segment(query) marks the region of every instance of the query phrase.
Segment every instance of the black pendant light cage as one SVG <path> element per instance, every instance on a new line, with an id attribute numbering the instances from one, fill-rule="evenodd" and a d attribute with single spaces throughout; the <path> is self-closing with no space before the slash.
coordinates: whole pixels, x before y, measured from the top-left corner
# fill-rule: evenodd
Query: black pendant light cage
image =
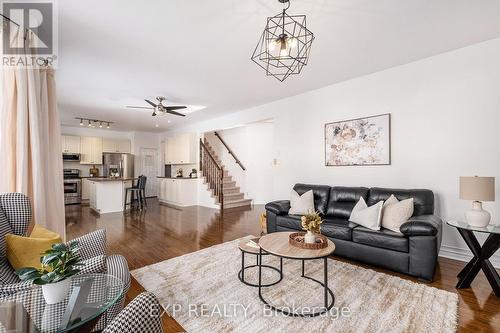
<path id="1" fill-rule="evenodd" d="M 283 81 L 291 75 L 300 73 L 303 67 L 307 65 L 312 43 L 314 39 L 314 35 L 306 26 L 306 15 L 288 15 L 286 12 L 289 6 L 289 2 L 278 0 L 281 2 L 288 2 L 288 7 L 278 14 L 272 17 L 268 17 L 266 26 L 254 51 L 251 59 L 266 71 L 266 75 L 276 77 L 279 81 Z"/>

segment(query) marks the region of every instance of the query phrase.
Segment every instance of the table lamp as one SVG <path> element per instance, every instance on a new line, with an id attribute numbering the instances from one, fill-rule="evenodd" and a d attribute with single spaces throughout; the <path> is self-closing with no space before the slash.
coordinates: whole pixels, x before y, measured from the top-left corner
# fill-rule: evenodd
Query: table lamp
<path id="1" fill-rule="evenodd" d="M 495 201 L 495 177 L 481 177 L 475 176 L 473 177 L 460 177 L 460 200 L 472 200 L 472 209 L 467 211 L 465 214 L 466 220 L 469 225 L 476 227 L 485 227 L 489 224 L 491 216 L 489 212 L 482 209 L 482 201 Z"/>

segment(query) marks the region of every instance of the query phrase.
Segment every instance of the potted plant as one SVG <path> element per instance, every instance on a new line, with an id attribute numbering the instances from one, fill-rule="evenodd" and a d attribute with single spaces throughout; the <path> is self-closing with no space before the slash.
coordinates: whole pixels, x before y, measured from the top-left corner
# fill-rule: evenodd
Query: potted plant
<path id="1" fill-rule="evenodd" d="M 55 304 L 63 301 L 68 293 L 70 287 L 71 281 L 70 277 L 80 272 L 79 266 L 83 266 L 77 253 L 78 242 L 74 241 L 69 243 L 68 245 L 63 243 L 53 244 L 51 249 L 44 252 L 40 258 L 41 268 L 27 267 L 16 270 L 16 273 L 22 281 L 32 281 L 34 284 L 42 286 L 43 295 L 47 304 Z"/>
<path id="2" fill-rule="evenodd" d="M 304 243 L 316 243 L 316 234 L 319 234 L 321 230 L 321 223 L 323 222 L 318 212 L 310 212 L 301 217 L 301 224 L 303 230 L 307 231 L 304 237 Z"/>

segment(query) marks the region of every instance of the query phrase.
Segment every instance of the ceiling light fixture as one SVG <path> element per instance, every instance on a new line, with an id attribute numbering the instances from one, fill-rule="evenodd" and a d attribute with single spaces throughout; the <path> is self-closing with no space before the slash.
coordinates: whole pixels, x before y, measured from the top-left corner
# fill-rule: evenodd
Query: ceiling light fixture
<path id="1" fill-rule="evenodd" d="M 78 117 L 74 118 L 80 121 L 79 122 L 80 126 L 84 126 L 84 122 L 87 122 L 89 128 L 96 128 L 98 123 L 99 123 L 99 128 L 103 128 L 104 125 L 103 124 L 107 123 L 107 127 L 108 129 L 110 128 L 110 124 L 113 124 L 113 122 L 105 120 L 93 119 L 89 118 Z"/>
<path id="2" fill-rule="evenodd" d="M 253 61 L 265 70 L 268 76 L 273 76 L 282 82 L 291 75 L 300 73 L 303 67 L 307 64 L 312 43 L 314 39 L 314 34 L 306 28 L 306 15 L 289 15 L 285 12 L 290 8 L 290 0 L 277 0 L 281 3 L 286 5 L 282 12 L 272 17 L 268 17 L 266 26 L 255 49 L 251 58 Z"/>

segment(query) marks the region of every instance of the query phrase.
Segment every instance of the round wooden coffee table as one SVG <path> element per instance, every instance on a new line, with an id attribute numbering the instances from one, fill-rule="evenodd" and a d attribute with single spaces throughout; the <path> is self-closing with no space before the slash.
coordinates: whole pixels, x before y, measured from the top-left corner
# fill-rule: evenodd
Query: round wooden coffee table
<path id="1" fill-rule="evenodd" d="M 259 245 L 254 242 L 259 242 L 257 237 L 252 244 L 252 239 L 242 240 L 238 245 L 238 246 L 242 254 L 241 269 L 238 273 L 238 277 L 241 282 L 249 286 L 257 287 L 260 285 L 253 283 L 249 282 L 245 280 L 245 270 L 250 269 L 248 268 L 258 267 L 262 261 L 262 257 L 260 255 L 260 249 Z M 268 287 L 274 285 L 278 283 L 282 280 L 282 268 L 283 262 L 280 257 L 280 265 L 279 269 L 275 267 L 268 265 L 262 264 L 261 267 L 275 271 L 279 273 L 279 279 L 273 282 L 261 285 L 264 287 Z M 256 256 L 256 264 L 245 266 L 245 254 L 250 254 Z M 267 256 L 267 253 L 262 254 Z"/>
<path id="2" fill-rule="evenodd" d="M 331 240 L 328 240 L 328 246 L 323 249 L 314 250 L 310 249 L 303 249 L 289 244 L 289 236 L 292 232 L 276 232 L 261 237 L 259 240 L 260 249 L 259 256 L 270 254 L 282 258 L 302 261 L 302 266 L 301 277 L 311 280 L 323 286 L 324 290 L 324 308 L 320 311 L 315 311 L 304 313 L 293 312 L 273 306 L 266 301 L 262 295 L 262 288 L 267 287 L 262 284 L 262 260 L 259 261 L 259 290 L 258 294 L 262 302 L 271 308 L 284 314 L 289 316 L 304 317 L 315 317 L 328 311 L 333 307 L 335 300 L 334 294 L 328 286 L 328 256 L 334 252 L 335 246 Z M 315 260 L 318 259 L 323 259 L 324 271 L 324 276 L 323 283 L 311 277 L 305 276 L 305 261 L 310 260 Z M 331 297 L 331 301 L 329 304 L 329 294 Z"/>

